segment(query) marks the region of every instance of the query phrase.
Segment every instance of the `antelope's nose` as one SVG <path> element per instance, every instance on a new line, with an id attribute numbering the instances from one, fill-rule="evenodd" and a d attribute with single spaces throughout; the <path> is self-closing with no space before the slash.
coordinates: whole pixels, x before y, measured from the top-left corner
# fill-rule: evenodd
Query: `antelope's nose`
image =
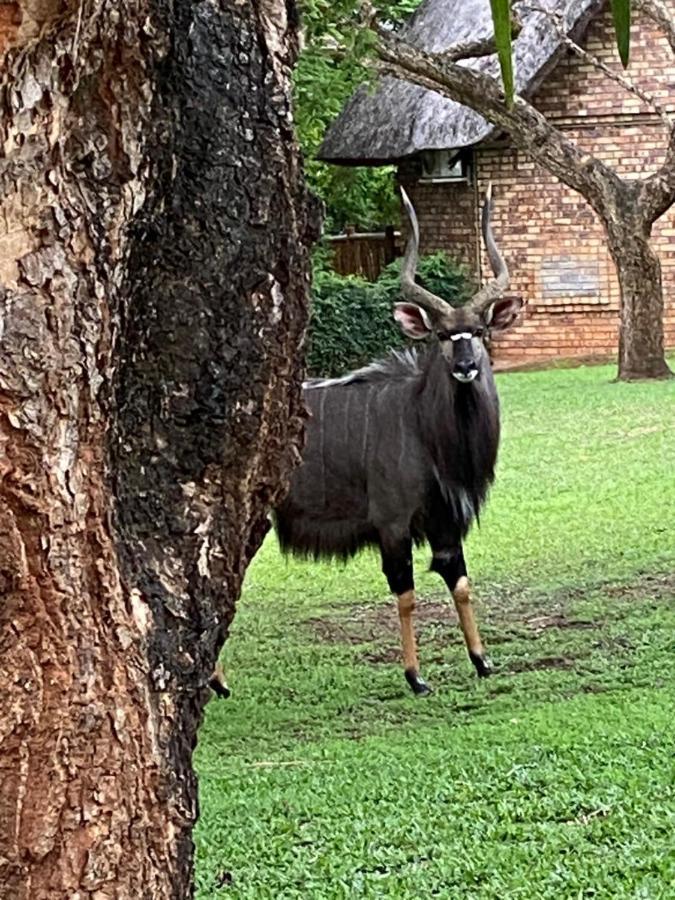
<path id="1" fill-rule="evenodd" d="M 456 361 L 453 368 L 453 376 L 458 380 L 464 382 L 469 382 L 474 380 L 478 373 L 478 370 L 475 361 L 471 358 L 465 358 Z"/>

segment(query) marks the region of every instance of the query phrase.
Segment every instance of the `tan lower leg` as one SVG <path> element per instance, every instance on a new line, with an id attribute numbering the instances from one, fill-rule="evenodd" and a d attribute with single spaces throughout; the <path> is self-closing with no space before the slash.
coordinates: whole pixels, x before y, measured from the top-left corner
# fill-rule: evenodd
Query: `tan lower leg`
<path id="1" fill-rule="evenodd" d="M 483 655 L 484 651 L 476 623 L 470 596 L 469 580 L 463 575 L 458 581 L 452 593 L 460 624 L 469 651 L 479 656 Z"/>
<path id="2" fill-rule="evenodd" d="M 398 595 L 398 609 L 401 633 L 403 651 L 404 669 L 419 672 L 415 635 L 413 621 L 413 614 L 416 603 L 415 590 L 410 590 L 402 594 Z"/>
<path id="3" fill-rule="evenodd" d="M 217 662 L 209 682 L 209 685 L 216 694 L 221 697 L 227 697 L 230 695 L 230 691 L 227 685 L 224 671 L 220 662 Z"/>

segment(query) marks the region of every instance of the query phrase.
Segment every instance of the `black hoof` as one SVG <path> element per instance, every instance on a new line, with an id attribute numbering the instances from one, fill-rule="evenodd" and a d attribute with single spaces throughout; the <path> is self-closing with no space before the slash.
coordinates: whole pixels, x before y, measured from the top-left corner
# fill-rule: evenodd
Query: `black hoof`
<path id="1" fill-rule="evenodd" d="M 494 669 L 493 664 L 487 656 L 469 652 L 469 656 L 476 670 L 478 677 L 488 677 L 493 673 Z"/>
<path id="2" fill-rule="evenodd" d="M 230 698 L 231 692 L 227 685 L 215 677 L 209 680 L 209 686 L 218 697 L 222 699 Z"/>
<path id="3" fill-rule="evenodd" d="M 404 674 L 409 685 L 414 694 L 418 696 L 424 696 L 430 694 L 432 690 L 421 677 L 417 671 L 413 669 L 407 669 Z"/>

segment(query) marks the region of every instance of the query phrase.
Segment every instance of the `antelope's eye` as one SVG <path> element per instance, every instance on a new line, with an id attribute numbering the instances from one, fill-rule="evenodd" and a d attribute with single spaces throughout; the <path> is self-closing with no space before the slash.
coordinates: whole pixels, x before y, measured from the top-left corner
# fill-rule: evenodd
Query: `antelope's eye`
<path id="1" fill-rule="evenodd" d="M 447 331 L 439 331 L 437 334 L 438 339 L 441 341 L 447 341 L 452 339 L 453 332 Z"/>
<path id="2" fill-rule="evenodd" d="M 485 330 L 484 328 L 480 327 L 476 329 L 475 329 L 474 333 L 473 333 L 475 337 L 479 338 L 483 337 Z"/>

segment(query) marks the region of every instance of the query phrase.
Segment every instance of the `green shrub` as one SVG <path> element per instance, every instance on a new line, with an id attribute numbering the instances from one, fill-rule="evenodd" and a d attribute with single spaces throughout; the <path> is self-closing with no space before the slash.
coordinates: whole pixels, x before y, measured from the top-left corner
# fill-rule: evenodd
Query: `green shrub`
<path id="1" fill-rule="evenodd" d="M 417 282 L 427 289 L 441 297 L 454 307 L 462 306 L 471 297 L 473 286 L 472 278 L 466 266 L 451 258 L 443 250 L 421 257 L 417 269 Z M 374 287 L 382 287 L 387 291 L 392 303 L 400 299 L 400 260 L 396 260 L 384 269 Z"/>
<path id="2" fill-rule="evenodd" d="M 400 261 L 396 261 L 385 268 L 377 281 L 372 283 L 355 276 L 343 276 L 324 268 L 325 260 L 319 256 L 315 262 L 312 307 L 308 341 L 307 365 L 310 376 L 326 377 L 340 375 L 382 356 L 391 348 L 400 348 L 406 345 L 406 340 L 393 318 L 392 311 L 394 303 L 400 300 Z M 472 284 L 466 268 L 440 252 L 421 258 L 418 267 L 418 282 L 454 306 L 460 306 L 471 296 Z"/>

